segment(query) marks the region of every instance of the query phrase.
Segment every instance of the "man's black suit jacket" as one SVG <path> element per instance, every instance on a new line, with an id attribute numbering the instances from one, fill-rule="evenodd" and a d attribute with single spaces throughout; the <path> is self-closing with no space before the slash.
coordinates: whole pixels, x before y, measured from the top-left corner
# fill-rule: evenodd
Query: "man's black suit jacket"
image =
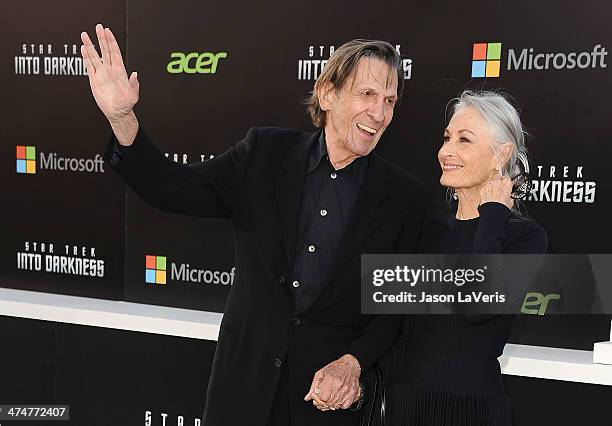
<path id="1" fill-rule="evenodd" d="M 206 397 L 203 426 L 242 425 L 265 426 L 270 412 L 282 366 L 290 368 L 292 425 L 356 425 L 359 414 L 348 410 L 320 411 L 303 399 L 317 370 L 346 353 L 354 355 L 362 365 L 362 377 L 388 349 L 399 334 L 400 316 L 363 315 L 360 311 L 360 253 L 392 253 L 401 242 L 403 249 L 415 246 L 426 212 L 428 188 L 416 177 L 386 161 L 374 151 L 345 233 L 342 238 L 329 275 L 325 277 L 322 292 L 299 317 L 295 319 L 291 281 L 297 227 L 308 153 L 321 134 L 275 128 L 250 128 L 243 140 L 218 157 L 189 165 L 179 164 L 166 158 L 140 127 L 134 142 L 116 165 L 111 166 L 138 195 L 149 204 L 165 211 L 203 217 L 218 217 L 231 219 L 234 229 L 236 277 L 230 291 L 221 325 Z M 103 157 L 109 165 L 115 139 L 113 134 Z M 281 365 L 288 350 L 291 354 L 289 366 Z"/>

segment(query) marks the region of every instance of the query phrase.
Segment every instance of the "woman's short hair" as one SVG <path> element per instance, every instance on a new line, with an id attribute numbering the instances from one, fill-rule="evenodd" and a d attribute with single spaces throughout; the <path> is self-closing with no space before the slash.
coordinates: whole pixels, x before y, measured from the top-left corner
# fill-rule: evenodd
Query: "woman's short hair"
<path id="1" fill-rule="evenodd" d="M 317 79 L 310 95 L 305 102 L 313 124 L 320 129 L 326 125 L 326 113 L 321 109 L 318 94 L 319 89 L 330 83 L 335 90 L 341 89 L 348 79 L 356 72 L 359 62 L 363 58 L 376 59 L 388 64 L 390 72 L 397 73 L 398 83 L 398 100 L 402 94 L 404 81 L 402 62 L 399 54 L 393 46 L 385 41 L 361 39 L 355 39 L 344 44 L 334 51 L 327 62 L 322 72 Z"/>

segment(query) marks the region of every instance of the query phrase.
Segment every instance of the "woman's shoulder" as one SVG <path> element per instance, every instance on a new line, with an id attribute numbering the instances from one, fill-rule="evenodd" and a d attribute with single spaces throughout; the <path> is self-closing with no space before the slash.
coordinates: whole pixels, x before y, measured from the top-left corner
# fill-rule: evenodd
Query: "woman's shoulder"
<path id="1" fill-rule="evenodd" d="M 538 252 L 544 252 L 547 250 L 548 242 L 548 236 L 546 231 L 542 225 L 537 222 L 534 218 L 522 215 L 513 210 L 512 210 L 506 224 L 506 234 L 507 246 L 510 247 L 518 243 L 524 244 L 528 243 Z"/>

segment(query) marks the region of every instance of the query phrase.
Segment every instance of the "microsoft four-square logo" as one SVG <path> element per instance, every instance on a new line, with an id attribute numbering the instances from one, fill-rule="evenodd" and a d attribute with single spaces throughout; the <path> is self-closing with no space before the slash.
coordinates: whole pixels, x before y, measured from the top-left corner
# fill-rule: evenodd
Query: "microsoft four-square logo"
<path id="1" fill-rule="evenodd" d="M 473 46 L 472 69 L 471 78 L 499 77 L 500 73 L 501 57 L 501 51 L 502 43 L 498 42 L 493 43 L 475 43 Z"/>
<path id="2" fill-rule="evenodd" d="M 35 146 L 16 146 L 16 172 L 24 174 L 36 174 L 36 167 Z"/>
<path id="3" fill-rule="evenodd" d="M 145 279 L 146 283 L 157 284 L 166 284 L 166 257 L 162 256 L 146 255 L 146 262 Z"/>

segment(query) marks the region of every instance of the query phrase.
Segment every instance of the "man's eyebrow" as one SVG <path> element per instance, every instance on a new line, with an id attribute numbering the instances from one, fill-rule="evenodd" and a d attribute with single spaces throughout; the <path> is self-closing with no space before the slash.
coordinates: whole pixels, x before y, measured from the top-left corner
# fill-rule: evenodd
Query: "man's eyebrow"
<path id="1" fill-rule="evenodd" d="M 364 85 L 359 87 L 362 90 L 367 90 L 371 91 L 375 93 L 378 93 L 378 91 L 372 87 L 367 85 Z"/>

